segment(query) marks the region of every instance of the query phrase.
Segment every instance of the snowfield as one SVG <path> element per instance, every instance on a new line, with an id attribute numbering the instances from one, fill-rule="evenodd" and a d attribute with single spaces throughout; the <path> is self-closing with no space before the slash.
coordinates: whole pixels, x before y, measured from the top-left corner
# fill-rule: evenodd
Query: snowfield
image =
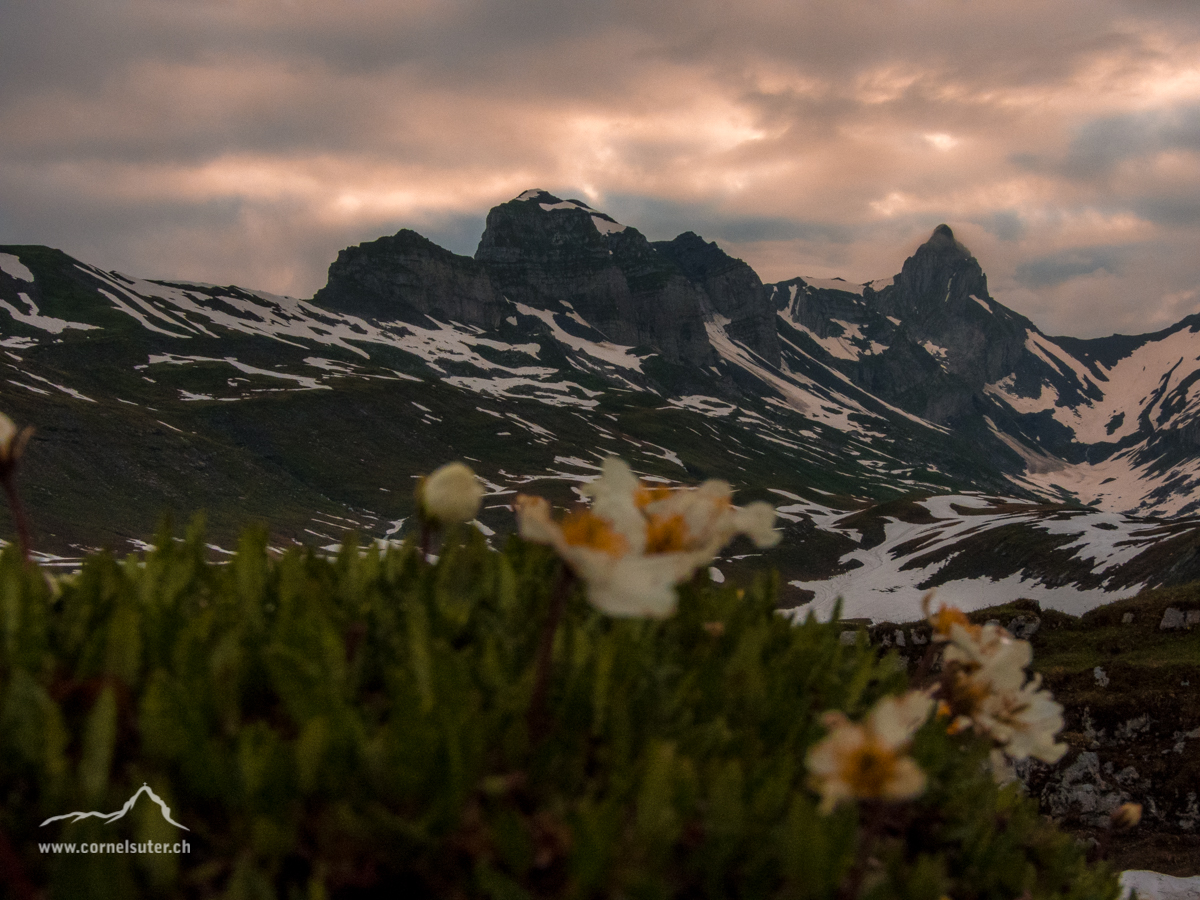
<path id="1" fill-rule="evenodd" d="M 1038 601 L 1042 607 L 1074 615 L 1134 595 L 1147 585 L 1143 581 L 1129 583 L 1121 569 L 1163 541 L 1178 534 L 1181 525 L 1169 525 L 1101 511 L 1060 509 L 998 497 L 966 494 L 933 497 L 914 504 L 928 515 L 907 516 L 926 520 L 915 522 L 884 516 L 882 542 L 868 547 L 861 531 L 847 523 L 852 515 L 805 501 L 777 508 L 782 518 L 795 520 L 808 519 L 820 529 L 855 539 L 861 546 L 843 555 L 838 562 L 849 570 L 827 580 L 788 582 L 792 586 L 815 594 L 811 602 L 795 610 L 796 615 L 806 615 L 810 610 L 827 620 L 840 597 L 843 617 L 885 621 L 912 621 L 922 617 L 922 599 L 932 588 L 938 601 L 971 611 L 1024 598 Z M 963 542 L 999 528 L 1015 525 L 1046 536 L 1068 536 L 1074 540 L 1058 543 L 1057 552 L 1068 553 L 1085 567 L 1095 585 L 1048 583 L 1062 578 L 1045 579 L 1023 568 L 1001 578 L 982 576 L 958 578 L 938 583 L 938 574 L 962 553 L 981 551 Z"/>

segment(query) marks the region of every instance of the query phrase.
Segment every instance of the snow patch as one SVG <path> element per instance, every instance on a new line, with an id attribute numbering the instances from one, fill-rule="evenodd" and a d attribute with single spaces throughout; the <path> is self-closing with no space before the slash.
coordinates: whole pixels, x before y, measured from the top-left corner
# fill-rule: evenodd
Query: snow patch
<path id="1" fill-rule="evenodd" d="M 1044 384 L 1039 386 L 1039 394 L 1035 397 L 1022 397 L 1014 392 L 1015 376 L 1010 375 L 995 383 L 984 385 L 984 392 L 998 398 L 1012 408 L 1015 412 L 1023 414 L 1031 414 L 1055 408 L 1058 398 L 1057 393 Z"/>
<path id="2" fill-rule="evenodd" d="M 940 361 L 945 361 L 948 356 L 948 350 L 927 340 L 922 342 L 921 346 L 927 353 Z"/>
<path id="3" fill-rule="evenodd" d="M 603 218 L 599 215 L 593 213 L 591 217 L 592 223 L 600 233 L 606 235 L 621 232 L 625 230 L 627 226 L 616 222 L 608 218 Z"/>
<path id="4" fill-rule="evenodd" d="M 555 321 L 555 314 L 548 310 L 540 310 L 518 303 L 516 305 L 519 313 L 540 319 L 549 326 L 555 339 L 571 348 L 584 353 L 602 362 L 641 373 L 642 359 L 632 354 L 632 348 L 605 341 L 595 342 L 569 334 Z M 583 324 L 588 325 L 577 313 L 572 313 L 570 318 Z"/>
<path id="5" fill-rule="evenodd" d="M 927 583 L 955 554 L 961 539 L 1016 522 L 1052 535 L 1073 535 L 1075 539 L 1064 546 L 1100 574 L 1127 563 L 1165 537 L 1162 526 L 1129 517 L 1090 511 L 1044 511 L 1029 503 L 1013 505 L 1011 500 L 973 495 L 947 495 L 921 501 L 936 523 L 908 523 L 889 517 L 884 520 L 885 540 L 875 547 L 854 549 L 840 558 L 843 565 L 855 560 L 862 565 L 826 581 L 792 581 L 791 585 L 815 592 L 816 598 L 802 609 L 827 618 L 839 596 L 843 599 L 843 616 L 902 622 L 921 619 L 921 599 L 929 589 Z M 937 586 L 938 600 L 970 611 L 1023 598 L 1038 600 L 1043 607 L 1076 615 L 1137 593 L 1143 585 L 1114 588 L 1081 588 L 1076 585 L 1047 585 L 1030 576 L 1014 573 L 998 581 L 984 577 L 956 580 Z M 814 516 L 811 503 L 804 502 L 779 509 L 780 513 L 805 513 L 823 530 L 847 534 L 837 521 L 847 514 L 833 510 Z M 920 568 L 911 567 L 915 556 L 938 553 L 943 558 Z M 921 541 L 919 551 L 901 552 L 896 548 L 909 541 Z M 1003 504 L 1005 511 L 989 514 L 987 509 Z"/>
<path id="6" fill-rule="evenodd" d="M 667 399 L 669 406 L 699 412 L 705 415 L 718 418 L 727 416 L 736 411 L 737 407 L 725 401 L 702 395 L 688 395 L 680 398 Z"/>
<path id="7" fill-rule="evenodd" d="M 25 265 L 20 262 L 19 258 L 14 255 L 6 253 L 0 253 L 0 270 L 11 277 L 15 279 L 31 283 L 34 281 L 34 275 Z"/>
<path id="8" fill-rule="evenodd" d="M 5 300 L 0 300 L 0 308 L 7 310 L 14 320 L 53 334 L 60 334 L 66 329 L 87 330 L 95 330 L 98 326 L 70 321 L 42 315 L 36 303 L 23 293 L 19 293 L 18 297 L 27 308 L 27 311 L 19 310 Z"/>

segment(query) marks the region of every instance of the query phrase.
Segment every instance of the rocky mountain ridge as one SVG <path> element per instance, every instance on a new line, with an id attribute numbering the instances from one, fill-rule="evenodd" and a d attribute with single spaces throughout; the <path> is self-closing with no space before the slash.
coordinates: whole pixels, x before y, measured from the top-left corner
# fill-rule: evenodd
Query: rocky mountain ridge
<path id="1" fill-rule="evenodd" d="M 343 252 L 317 302 L 354 295 L 349 308 L 367 313 L 408 308 L 490 329 L 514 311 L 571 320 L 578 336 L 623 347 L 640 358 L 653 354 L 682 369 L 673 379 L 698 389 L 697 371 L 718 374 L 715 393 L 728 399 L 764 392 L 805 411 L 805 403 L 773 381 L 773 376 L 798 374 L 862 411 L 898 411 L 969 436 L 989 463 L 1007 474 L 1014 488 L 1118 511 L 1175 515 L 1200 509 L 1189 497 L 1198 480 L 1196 410 L 1191 389 L 1200 374 L 1185 358 L 1199 323 L 1188 320 L 1157 334 L 1087 340 L 1052 337 L 990 297 L 983 268 L 947 225 L 939 225 L 890 282 L 860 285 L 800 278 L 765 286 L 749 266 L 691 232 L 656 243 L 584 203 L 533 189 L 491 211 L 474 260 L 449 255 L 430 244 L 410 260 L 408 282 L 352 281 L 341 259 L 356 253 L 368 270 L 384 273 L 400 259 L 393 247 L 402 234 Z M 457 273 L 470 273 L 469 287 L 431 272 L 452 262 Z M 1125 396 L 1128 380 L 1136 380 L 1145 396 Z M 635 380 L 639 387 L 662 388 L 652 379 Z M 860 390 L 849 392 L 839 376 Z"/>
<path id="2" fill-rule="evenodd" d="M 692 232 L 657 242 L 584 203 L 532 190 L 492 210 L 475 258 L 457 255 L 408 230 L 343 250 L 330 267 L 328 283 L 309 301 L 231 287 L 145 280 L 92 267 L 46 247 L 0 247 L 0 401 L 16 419 L 39 426 L 26 474 L 56 553 L 103 541 L 144 539 L 165 507 L 181 518 L 205 506 L 220 542 L 248 517 L 263 518 L 279 538 L 336 542 L 347 527 L 384 540 L 404 535 L 411 512 L 408 480 L 453 456 L 467 457 L 488 481 L 494 499 L 479 525 L 497 533 L 508 530 L 507 497 L 531 486 L 567 503 L 608 452 L 628 456 L 642 473 L 668 482 L 727 477 L 746 499 L 791 499 L 780 563 L 794 604 L 829 594 L 816 582 L 833 578 L 841 591 L 874 572 L 864 595 L 889 603 L 931 584 L 986 576 L 1046 587 L 1056 608 L 1196 576 L 1192 489 L 1197 477 L 1194 383 L 1200 319 L 1151 335 L 1088 341 L 1050 337 L 990 297 L 982 267 L 946 226 L 939 226 L 893 279 L 861 285 L 799 277 L 765 286 L 750 267 Z M 879 513 L 879 539 L 844 524 L 877 504 L 953 493 L 963 496 L 904 538 L 904 514 Z M 1077 513 L 1090 508 L 1125 546 L 1120 578 Z M 981 495 L 1004 507 L 981 539 L 972 509 Z M 1170 529 L 1157 531 L 1147 515 L 1177 517 Z M 1053 554 L 1035 551 L 1050 534 Z"/>

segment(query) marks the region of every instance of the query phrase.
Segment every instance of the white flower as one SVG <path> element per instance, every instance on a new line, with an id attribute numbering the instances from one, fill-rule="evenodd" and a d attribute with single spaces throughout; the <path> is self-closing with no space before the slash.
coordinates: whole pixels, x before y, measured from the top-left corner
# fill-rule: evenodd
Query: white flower
<path id="1" fill-rule="evenodd" d="M 1053 700 L 1049 692 L 1041 689 L 1041 675 L 1027 680 L 1026 670 L 1032 660 L 1032 648 L 1028 641 L 1015 639 L 1008 631 L 996 624 L 977 626 L 967 623 L 956 609 L 943 607 L 931 621 L 944 640 L 949 642 L 943 656 L 946 674 L 943 680 L 944 699 L 955 715 L 951 728 L 956 731 L 974 728 L 989 735 L 1012 760 L 1033 757 L 1049 763 L 1057 762 L 1067 749 L 1065 744 L 1055 743 L 1054 737 L 1063 727 L 1062 707 Z"/>
<path id="2" fill-rule="evenodd" d="M 484 493 L 484 488 L 473 471 L 462 462 L 452 462 L 439 468 L 420 482 L 417 489 L 418 501 L 424 514 L 442 524 L 464 523 L 473 520 L 478 513 Z"/>
<path id="3" fill-rule="evenodd" d="M 1067 744 L 1055 743 L 1054 738 L 1064 725 L 1063 707 L 1053 700 L 1049 692 L 1040 689 L 1042 676 L 1038 675 L 1017 689 L 994 692 L 986 697 L 975 717 L 976 723 L 1002 745 L 1005 753 L 1013 759 L 1024 759 L 1031 756 L 1047 763 L 1056 763 L 1067 750 Z"/>
<path id="4" fill-rule="evenodd" d="M 943 656 L 945 664 L 957 663 L 970 673 L 974 680 L 988 683 L 996 690 L 1018 689 L 1026 680 L 1025 670 L 1032 661 L 1032 648 L 1028 641 L 1014 639 L 1008 631 L 995 624 L 969 628 L 956 624 L 950 628 L 949 637 L 950 643 Z"/>
<path id="5" fill-rule="evenodd" d="M 0 454 L 7 455 L 18 433 L 18 430 L 14 422 L 5 414 L 0 411 Z"/>
<path id="6" fill-rule="evenodd" d="M 539 497 L 519 496 L 515 505 L 520 535 L 527 540 L 552 546 L 586 585 L 590 602 L 608 615 L 662 617 L 672 614 L 676 604 L 675 586 L 689 578 L 739 532 L 746 534 L 761 547 L 775 545 L 781 536 L 771 527 L 776 513 L 768 503 L 755 503 L 742 508 L 732 506 L 730 485 L 713 479 L 692 490 L 642 486 L 625 462 L 610 456 L 603 464 L 601 477 L 583 489 L 593 500 L 591 508 L 572 511 L 560 523 L 553 520 L 548 502 Z"/>
<path id="7" fill-rule="evenodd" d="M 828 735 L 809 750 L 807 761 L 811 785 L 821 796 L 820 812 L 828 813 L 842 800 L 906 800 L 918 796 L 925 790 L 926 776 L 914 760 L 906 754 L 913 735 L 929 717 L 933 707 L 933 700 L 925 692 L 911 691 L 902 697 L 884 697 L 860 724 L 851 723 L 841 712 L 827 712 L 822 720 L 830 730 Z"/>

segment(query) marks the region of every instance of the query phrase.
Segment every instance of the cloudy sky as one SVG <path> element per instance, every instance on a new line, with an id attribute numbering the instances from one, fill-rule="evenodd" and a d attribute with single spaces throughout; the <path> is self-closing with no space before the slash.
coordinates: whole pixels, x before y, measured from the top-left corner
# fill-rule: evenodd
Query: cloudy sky
<path id="1" fill-rule="evenodd" d="M 311 296 L 340 248 L 410 226 L 459 253 L 473 254 L 489 208 L 535 186 L 585 201 L 658 240 L 692 229 L 751 263 L 766 282 L 803 274 L 860 281 L 891 275 L 939 222 L 948 222 L 983 264 L 994 297 L 1027 315 L 1047 333 L 1086 336 L 1154 330 L 1200 310 L 1200 6 L 1191 0 L 821 0 L 663 0 L 0 0 L 0 243 L 45 243 L 106 268 L 143 276 L 197 280 Z"/>

